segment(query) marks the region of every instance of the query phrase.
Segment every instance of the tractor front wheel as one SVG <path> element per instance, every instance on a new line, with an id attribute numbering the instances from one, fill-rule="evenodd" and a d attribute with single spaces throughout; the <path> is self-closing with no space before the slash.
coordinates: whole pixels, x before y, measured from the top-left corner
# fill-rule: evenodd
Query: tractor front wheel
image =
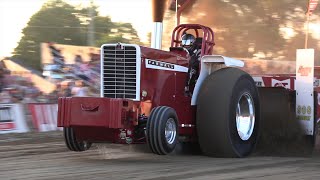
<path id="1" fill-rule="evenodd" d="M 175 110 L 172 108 L 164 106 L 158 106 L 160 107 L 156 107 L 152 110 L 147 122 L 146 130 L 147 138 L 147 142 L 152 152 L 159 155 L 165 155 L 170 153 L 175 149 L 178 139 L 178 119 Z"/>
<path id="2" fill-rule="evenodd" d="M 80 152 L 81 151 L 85 151 L 89 149 L 91 147 L 92 143 L 85 141 L 78 141 L 75 134 L 74 129 L 71 127 L 64 127 L 63 129 L 64 133 L 64 137 L 66 145 L 67 146 L 69 150 L 74 151 Z"/>

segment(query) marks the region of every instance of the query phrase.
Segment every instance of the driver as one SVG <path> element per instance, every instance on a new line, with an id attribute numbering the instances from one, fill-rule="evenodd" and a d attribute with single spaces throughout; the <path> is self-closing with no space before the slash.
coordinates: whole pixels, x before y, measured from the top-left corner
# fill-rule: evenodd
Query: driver
<path id="1" fill-rule="evenodd" d="M 184 34 L 182 37 L 182 41 L 181 43 L 182 47 L 186 48 L 188 51 L 190 55 L 190 59 L 189 64 L 187 77 L 184 90 L 185 90 L 185 95 L 187 96 L 191 96 L 197 79 L 198 79 L 199 73 L 199 64 L 200 60 L 201 50 L 198 44 L 195 43 L 196 39 L 192 34 Z"/>

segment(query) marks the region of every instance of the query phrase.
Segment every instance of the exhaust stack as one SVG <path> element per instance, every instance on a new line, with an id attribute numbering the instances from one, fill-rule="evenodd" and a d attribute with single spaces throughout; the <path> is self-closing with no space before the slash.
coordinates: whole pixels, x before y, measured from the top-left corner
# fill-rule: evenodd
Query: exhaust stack
<path id="1" fill-rule="evenodd" d="M 153 30 L 151 40 L 151 48 L 160 49 L 161 49 L 162 43 L 163 24 L 162 22 L 163 20 L 164 12 L 165 8 L 166 0 L 152 0 L 152 4 L 153 22 Z"/>

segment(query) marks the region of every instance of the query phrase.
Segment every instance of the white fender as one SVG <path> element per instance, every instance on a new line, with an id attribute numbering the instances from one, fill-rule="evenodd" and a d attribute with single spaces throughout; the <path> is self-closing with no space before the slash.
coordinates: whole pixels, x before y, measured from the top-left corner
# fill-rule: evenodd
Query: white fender
<path id="1" fill-rule="evenodd" d="M 206 55 L 201 58 L 201 68 L 198 80 L 197 80 L 193 93 L 191 101 L 191 105 L 196 105 L 197 103 L 197 97 L 202 84 L 206 77 L 209 75 L 213 72 L 224 67 L 242 67 L 244 66 L 244 62 L 240 60 L 234 59 L 232 58 L 219 55 Z"/>

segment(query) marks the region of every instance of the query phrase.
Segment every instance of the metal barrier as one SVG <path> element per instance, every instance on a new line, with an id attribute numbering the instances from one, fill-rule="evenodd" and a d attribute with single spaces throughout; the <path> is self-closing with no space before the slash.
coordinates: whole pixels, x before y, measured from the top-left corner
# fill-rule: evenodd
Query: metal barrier
<path id="1" fill-rule="evenodd" d="M 11 133 L 18 133 L 27 132 L 30 130 L 29 129 L 26 122 L 25 112 L 22 104 L 0 104 L 0 134 Z"/>
<path id="2" fill-rule="evenodd" d="M 29 110 L 31 114 L 32 122 L 33 125 L 36 131 L 43 132 L 50 131 L 61 130 L 61 128 L 58 128 L 57 125 L 57 117 L 58 105 L 56 104 L 48 104 L 34 103 L 30 103 L 32 104 L 27 104 Z"/>

